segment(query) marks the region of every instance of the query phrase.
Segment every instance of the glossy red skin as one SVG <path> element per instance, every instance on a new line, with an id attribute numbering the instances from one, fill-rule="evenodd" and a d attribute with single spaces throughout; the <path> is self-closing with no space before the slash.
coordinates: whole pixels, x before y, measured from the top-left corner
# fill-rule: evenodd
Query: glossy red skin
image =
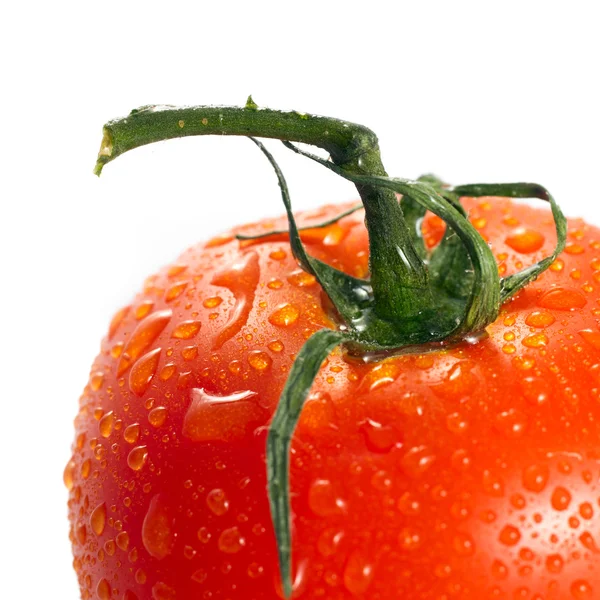
<path id="1" fill-rule="evenodd" d="M 293 440 L 291 476 L 295 558 L 298 571 L 294 598 L 386 600 L 519 598 L 540 599 L 600 598 L 600 402 L 600 306 L 600 230 L 576 220 L 570 224 L 569 245 L 555 266 L 506 305 L 484 339 L 429 353 L 412 354 L 366 364 L 333 353 L 320 371 Z M 80 402 L 73 456 L 66 470 L 74 560 L 83 598 L 154 599 L 278 599 L 276 550 L 267 503 L 264 455 L 266 428 L 295 355 L 311 332 L 332 324 L 324 310 L 318 285 L 294 286 L 287 278 L 298 271 L 285 236 L 250 244 L 224 237 L 188 250 L 173 266 L 150 278 L 123 318 L 114 320 L 111 337 L 105 338 Z M 511 272 L 550 253 L 555 240 L 550 213 L 496 199 L 466 200 L 472 220 L 491 244 L 502 271 Z M 131 366 L 117 377 L 119 344 L 126 344 L 139 322 L 135 314 L 144 300 L 153 302 L 148 318 L 159 310 L 172 310 L 172 317 L 145 353 L 159 348 L 156 373 L 140 397 L 130 390 Z M 360 212 L 329 229 L 304 236 L 310 253 L 357 276 L 367 275 L 367 239 Z M 232 313 L 235 299 L 229 288 L 212 284 L 216 275 L 250 254 L 257 254 L 260 273 L 251 309 L 239 332 L 215 351 L 213 347 Z M 198 387 L 217 397 L 248 390 L 257 393 L 250 399 L 215 406 L 192 427 L 183 422 Z M 521 225 L 544 235 L 543 245 L 535 252 L 516 252 L 504 242 Z M 287 326 L 273 325 L 268 317 L 285 302 L 298 307 L 298 321 Z M 575 290 L 562 309 L 540 307 L 549 288 Z M 176 326 L 189 319 L 201 321 L 200 331 L 188 341 L 171 337 Z M 139 471 L 128 466 L 128 454 L 139 445 L 147 446 L 148 458 Z M 550 314 L 556 322 L 544 327 L 531 327 L 524 322 L 535 310 Z M 312 224 L 334 215 L 345 207 L 327 207 L 303 220 Z M 429 245 L 439 239 L 440 223 L 430 218 L 425 225 Z M 139 422 L 139 439 L 131 445 L 124 438 L 125 428 Z M 285 224 L 279 221 L 242 228 L 246 234 Z M 165 300 L 177 282 L 188 283 L 179 297 Z M 184 360 L 181 349 L 196 345 L 197 356 Z M 154 411 L 149 425 L 149 407 L 166 407 L 166 420 Z M 224 302 L 208 309 L 202 302 L 218 295 Z M 276 339 L 284 346 L 278 353 L 268 346 Z M 211 490 L 223 490 L 229 505 L 224 512 L 223 498 Z M 272 361 L 261 371 L 250 365 L 265 366 L 264 352 Z M 103 503 L 107 513 L 103 529 L 101 517 Z"/>

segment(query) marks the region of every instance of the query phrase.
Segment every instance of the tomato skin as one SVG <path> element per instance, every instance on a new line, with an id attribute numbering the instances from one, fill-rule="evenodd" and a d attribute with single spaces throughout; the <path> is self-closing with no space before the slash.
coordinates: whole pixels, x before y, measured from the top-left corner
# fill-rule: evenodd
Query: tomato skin
<path id="1" fill-rule="evenodd" d="M 566 250 L 550 269 L 506 306 L 484 338 L 430 353 L 414 353 L 370 363 L 332 354 L 317 377 L 294 438 L 291 463 L 294 551 L 297 573 L 294 598 L 389 600 L 393 599 L 594 598 L 600 593 L 599 480 L 600 442 L 600 334 L 599 330 L 600 230 L 574 220 Z M 309 335 L 323 327 L 333 327 L 318 285 L 296 266 L 285 235 L 241 243 L 226 235 L 186 251 L 177 262 L 149 279 L 130 307 L 116 314 L 80 401 L 73 456 L 65 471 L 75 566 L 84 599 L 278 599 L 276 551 L 266 494 L 265 445 L 267 426 L 295 355 Z M 555 238 L 550 213 L 496 199 L 466 200 L 472 221 L 491 244 L 502 274 L 513 272 L 550 253 Z M 359 212 L 330 227 L 302 234 L 311 254 L 362 278 L 368 270 L 367 236 Z M 426 241 L 432 247 L 441 236 L 440 224 L 431 216 L 425 223 Z M 265 232 L 284 223 L 276 220 L 238 229 L 244 233 Z M 326 207 L 307 221 L 313 223 L 332 217 L 345 207 Z"/>

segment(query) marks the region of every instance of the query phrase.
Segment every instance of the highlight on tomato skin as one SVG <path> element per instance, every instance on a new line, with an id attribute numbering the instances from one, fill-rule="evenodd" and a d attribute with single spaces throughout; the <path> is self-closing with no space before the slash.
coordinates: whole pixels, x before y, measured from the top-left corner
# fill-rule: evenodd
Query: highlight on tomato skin
<path id="1" fill-rule="evenodd" d="M 571 221 L 567 249 L 540 278 L 507 304 L 485 338 L 428 353 L 402 355 L 371 363 L 332 353 L 313 385 L 292 444 L 291 471 L 293 526 L 294 598 L 343 600 L 533 598 L 537 600 L 597 598 L 600 593 L 600 401 L 600 230 L 581 221 Z M 283 220 L 252 224 L 189 249 L 174 263 L 149 278 L 131 304 L 116 313 L 81 398 L 72 457 L 65 470 L 75 568 L 83 599 L 279 599 L 282 595 L 266 489 L 265 446 L 268 425 L 295 355 L 313 331 L 334 326 L 314 277 L 297 268 L 285 236 L 237 242 L 232 233 L 258 233 L 286 226 Z M 501 274 L 512 273 L 548 254 L 555 240 L 551 214 L 497 198 L 465 199 L 472 223 L 491 245 Z M 368 275 L 368 248 L 362 210 L 326 228 L 302 234 L 310 254 L 360 278 Z M 444 231 L 438 219 L 429 215 L 423 226 L 427 246 L 434 247 Z M 299 216 L 301 225 L 316 223 L 340 213 L 338 206 Z"/>

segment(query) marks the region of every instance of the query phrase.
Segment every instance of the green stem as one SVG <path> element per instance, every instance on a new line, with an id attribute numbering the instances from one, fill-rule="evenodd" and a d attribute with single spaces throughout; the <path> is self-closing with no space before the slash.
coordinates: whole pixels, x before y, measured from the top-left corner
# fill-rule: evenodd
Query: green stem
<path id="1" fill-rule="evenodd" d="M 272 518 L 277 542 L 283 589 L 286 598 L 290 598 L 292 591 L 291 528 L 290 490 L 289 485 L 289 453 L 291 440 L 305 402 L 313 382 L 322 364 L 330 352 L 346 339 L 346 334 L 324 329 L 315 333 L 310 337 L 297 355 L 283 390 L 269 430 L 267 445 L 267 469 L 268 489 Z"/>
<path id="2" fill-rule="evenodd" d="M 505 302 L 546 270 L 564 249 L 567 235 L 567 222 L 560 208 L 551 194 L 546 188 L 536 183 L 520 182 L 516 183 L 490 184 L 473 184 L 454 187 L 453 192 L 460 195 L 477 197 L 486 196 L 495 196 L 517 198 L 537 198 L 549 202 L 554 220 L 557 240 L 554 250 L 551 255 L 520 271 L 501 280 L 501 302 Z"/>
<path id="3" fill-rule="evenodd" d="M 352 214 L 363 208 L 362 202 L 361 203 L 346 210 L 327 220 L 313 224 L 306 225 L 302 227 L 298 227 L 298 231 L 308 231 L 316 229 L 322 229 L 339 222 L 343 218 Z M 282 235 L 289 235 L 289 229 L 274 229 L 261 233 L 249 235 L 245 234 L 236 234 L 236 239 L 243 241 L 266 239 L 271 236 Z"/>
<path id="4" fill-rule="evenodd" d="M 381 162 L 375 133 L 360 125 L 293 112 L 260 110 L 250 98 L 245 108 L 213 107 L 145 107 L 106 125 L 95 173 L 100 174 L 103 166 L 128 150 L 161 140 L 192 135 L 240 135 L 281 139 L 294 151 L 320 163 L 356 185 L 364 205 L 369 236 L 371 280 L 357 279 L 309 255 L 304 247 L 293 215 L 288 186 L 274 158 L 259 141 L 252 139 L 274 167 L 288 219 L 290 243 L 293 254 L 305 270 L 313 274 L 336 310 L 339 330 L 324 329 L 313 334 L 298 353 L 287 380 L 270 427 L 267 444 L 268 493 L 278 549 L 285 598 L 292 593 L 291 520 L 289 477 L 289 453 L 291 440 L 303 406 L 320 366 L 332 349 L 341 344 L 347 352 L 394 352 L 411 347 L 460 338 L 479 332 L 496 319 L 501 304 L 550 266 L 566 242 L 566 221 L 551 195 L 541 186 L 529 183 L 468 185 L 451 188 L 432 175 L 416 181 L 387 177 Z M 492 251 L 468 220 L 459 196 L 506 195 L 517 198 L 537 197 L 549 201 L 556 224 L 557 242 L 553 253 L 528 268 L 500 280 Z M 436 250 L 429 256 L 422 239 L 421 222 L 426 210 L 434 212 L 450 226 Z M 299 149 L 291 141 L 312 144 L 330 153 L 333 163 Z M 396 195 L 401 193 L 406 219 Z"/>
<path id="5" fill-rule="evenodd" d="M 349 173 L 357 175 L 387 176 L 381 161 L 377 138 L 367 127 L 331 118 L 258 108 L 250 101 L 245 108 L 200 106 L 183 108 L 150 106 L 135 110 L 127 117 L 111 121 L 104 127 L 104 135 L 95 170 L 99 175 L 104 165 L 131 149 L 162 140 L 197 135 L 226 135 L 264 137 L 310 144 L 326 150 L 334 163 Z M 379 317 L 393 321 L 417 315 L 432 303 L 427 270 L 412 242 L 411 235 L 396 196 L 391 190 L 366 184 L 358 184 L 357 189 L 364 204 L 366 225 L 369 232 L 371 284 L 373 290 L 375 311 Z"/>

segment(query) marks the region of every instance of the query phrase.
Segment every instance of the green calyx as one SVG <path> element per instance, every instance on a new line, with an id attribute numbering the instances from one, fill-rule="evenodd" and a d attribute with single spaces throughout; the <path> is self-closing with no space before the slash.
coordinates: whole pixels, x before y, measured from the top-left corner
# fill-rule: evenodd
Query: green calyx
<path id="1" fill-rule="evenodd" d="M 132 111 L 127 117 L 107 122 L 95 170 L 99 176 L 103 166 L 128 150 L 156 141 L 192 135 L 233 135 L 250 137 L 268 159 L 276 173 L 288 219 L 290 243 L 293 254 L 303 269 L 314 275 L 334 306 L 338 329 L 316 331 L 299 352 L 287 380 L 269 430 L 267 446 L 268 493 L 278 549 L 284 596 L 292 595 L 291 515 L 289 481 L 289 452 L 291 440 L 312 383 L 328 354 L 339 345 L 352 354 L 408 352 L 423 346 L 437 347 L 478 334 L 497 318 L 501 305 L 545 270 L 565 247 L 566 221 L 550 193 L 540 185 L 527 183 L 449 186 L 430 174 L 415 181 L 389 177 L 382 166 L 376 135 L 364 126 L 324 117 L 259 108 L 250 96 L 245 107 L 145 107 Z M 308 157 L 355 184 L 362 201 L 369 238 L 370 279 L 359 279 L 346 274 L 310 256 L 304 248 L 292 209 L 286 181 L 273 157 L 256 137 L 279 139 L 296 153 Z M 463 197 L 495 196 L 542 199 L 550 203 L 556 226 L 557 243 L 552 255 L 514 275 L 501 278 L 489 246 L 470 223 L 459 199 Z M 444 219 L 448 227 L 439 246 L 428 252 L 422 236 L 421 224 L 427 210 Z M 330 153 L 330 161 L 295 147 L 298 142 L 316 146 Z M 357 207 L 338 215 L 337 220 L 354 211 Z"/>

